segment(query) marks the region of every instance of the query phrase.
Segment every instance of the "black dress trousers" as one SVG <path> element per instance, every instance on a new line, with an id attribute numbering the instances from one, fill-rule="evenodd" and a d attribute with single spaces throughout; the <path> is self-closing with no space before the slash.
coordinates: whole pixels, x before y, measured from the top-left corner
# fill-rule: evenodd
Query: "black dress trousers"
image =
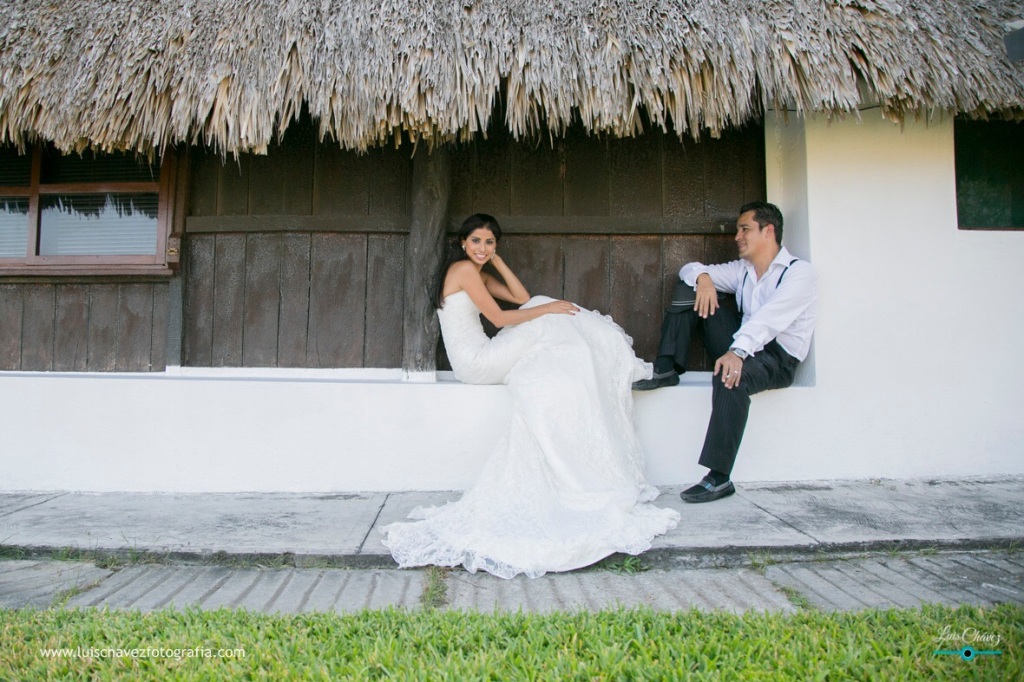
<path id="1" fill-rule="evenodd" d="M 712 412 L 699 463 L 713 470 L 730 475 L 740 446 L 749 414 L 750 396 L 769 389 L 785 388 L 792 384 L 799 361 L 788 353 L 773 339 L 759 353 L 744 359 L 740 384 L 732 389 L 726 389 L 719 376 L 713 378 Z M 716 359 L 727 352 L 740 325 L 738 314 L 730 308 L 720 306 L 714 314 L 704 320 L 693 310 L 667 313 L 664 320 L 658 356 L 671 356 L 680 371 L 685 371 L 687 356 L 694 331 L 700 328 L 703 344 L 712 358 Z"/>

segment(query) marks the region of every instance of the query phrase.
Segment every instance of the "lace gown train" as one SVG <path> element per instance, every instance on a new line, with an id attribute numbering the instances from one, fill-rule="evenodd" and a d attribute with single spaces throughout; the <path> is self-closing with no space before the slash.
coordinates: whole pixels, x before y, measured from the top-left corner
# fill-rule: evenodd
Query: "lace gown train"
<path id="1" fill-rule="evenodd" d="M 464 291 L 448 296 L 439 314 L 445 345 L 457 379 L 468 384 L 507 384 L 513 396 L 509 429 L 497 440 L 477 482 L 458 501 L 438 507 L 414 509 L 410 516 L 418 521 L 393 523 L 383 528 L 384 542 L 400 566 L 459 565 L 509 578 L 521 573 L 531 577 L 583 567 L 618 551 L 635 555 L 650 548 L 652 538 L 676 526 L 679 516 L 676 511 L 646 504 L 658 496 L 658 489 L 645 483 L 642 456 L 633 421 L 631 382 L 651 375 L 651 365 L 636 358 L 629 337 L 608 317 L 584 309 L 574 316 L 552 314 L 502 329 L 492 340 L 485 335 L 476 306 Z M 546 297 L 534 297 L 524 308 L 553 300 Z"/>

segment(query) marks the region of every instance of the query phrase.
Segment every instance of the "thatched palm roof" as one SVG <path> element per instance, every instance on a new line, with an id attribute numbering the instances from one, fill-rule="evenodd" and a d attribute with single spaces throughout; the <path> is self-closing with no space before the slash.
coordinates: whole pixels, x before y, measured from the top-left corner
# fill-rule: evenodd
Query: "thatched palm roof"
<path id="1" fill-rule="evenodd" d="M 682 134 L 720 131 L 776 106 L 832 114 L 855 110 L 867 100 L 877 100 L 886 115 L 896 119 L 937 110 L 978 115 L 1001 111 L 1019 117 L 1024 106 L 1024 64 L 1009 62 L 1002 41 L 1006 23 L 1024 17 L 1023 0 L 421 0 L 6 0 L 0 7 L 0 141 L 53 140 L 60 149 L 149 149 L 179 142 L 212 144 L 224 151 L 262 150 L 305 104 L 325 135 L 359 149 L 393 139 L 396 131 L 429 142 L 472 134 L 488 125 L 498 96 L 504 101 L 505 125 L 517 136 L 544 127 L 558 132 L 575 119 L 589 130 L 621 136 L 637 133 L 641 120 Z"/>

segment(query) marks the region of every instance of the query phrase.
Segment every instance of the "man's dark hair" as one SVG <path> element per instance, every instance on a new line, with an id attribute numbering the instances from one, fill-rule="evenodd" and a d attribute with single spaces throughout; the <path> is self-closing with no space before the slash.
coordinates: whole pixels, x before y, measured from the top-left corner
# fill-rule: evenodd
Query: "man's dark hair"
<path id="1" fill-rule="evenodd" d="M 778 245 L 782 245 L 783 227 L 783 217 L 779 208 L 775 205 L 770 203 L 759 201 L 755 201 L 743 205 L 740 209 L 739 214 L 741 215 L 749 211 L 753 211 L 755 220 L 761 229 L 771 223 L 774 227 L 774 232 Z"/>

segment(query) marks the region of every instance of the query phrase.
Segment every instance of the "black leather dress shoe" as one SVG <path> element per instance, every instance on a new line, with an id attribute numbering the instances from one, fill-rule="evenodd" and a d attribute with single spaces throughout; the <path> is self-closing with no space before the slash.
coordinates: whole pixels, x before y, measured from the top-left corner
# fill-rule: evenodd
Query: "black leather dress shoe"
<path id="1" fill-rule="evenodd" d="M 672 371 L 661 374 L 656 374 L 650 379 L 645 379 L 634 382 L 631 389 L 638 391 L 644 391 L 651 390 L 663 387 L 674 386 L 678 384 L 680 380 L 678 372 Z"/>
<path id="2" fill-rule="evenodd" d="M 681 492 L 680 497 L 684 502 L 693 503 L 701 503 L 713 501 L 717 499 L 731 495 L 735 492 L 735 488 L 732 482 L 728 480 L 720 484 L 716 485 L 706 477 L 701 482 Z"/>

